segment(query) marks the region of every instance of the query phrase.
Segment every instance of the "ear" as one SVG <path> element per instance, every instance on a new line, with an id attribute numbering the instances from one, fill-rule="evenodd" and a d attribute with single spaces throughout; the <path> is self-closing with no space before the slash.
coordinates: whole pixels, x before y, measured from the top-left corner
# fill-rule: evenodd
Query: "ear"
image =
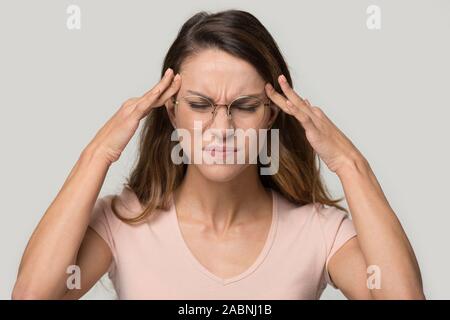
<path id="1" fill-rule="evenodd" d="M 166 108 L 168 115 L 173 127 L 176 128 L 176 118 L 175 111 L 176 107 L 175 100 L 176 100 L 175 96 L 173 96 L 169 98 L 164 104 Z"/>
<path id="2" fill-rule="evenodd" d="M 268 122 L 268 128 L 270 129 L 277 118 L 278 115 L 281 109 L 272 102 L 270 105 L 270 116 Z"/>

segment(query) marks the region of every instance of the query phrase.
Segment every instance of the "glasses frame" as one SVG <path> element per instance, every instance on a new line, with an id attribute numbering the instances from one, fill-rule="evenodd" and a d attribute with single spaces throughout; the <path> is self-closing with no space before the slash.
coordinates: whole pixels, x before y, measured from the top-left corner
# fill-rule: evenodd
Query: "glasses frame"
<path id="1" fill-rule="evenodd" d="M 237 100 L 244 98 L 249 98 L 256 99 L 260 101 L 260 106 L 261 104 L 265 107 L 269 106 L 273 103 L 268 98 L 266 103 L 265 101 L 264 103 L 264 99 L 251 95 L 243 95 L 236 98 L 231 101 L 230 103 L 226 104 L 219 104 L 212 101 L 208 98 L 204 96 L 192 94 L 193 95 L 187 95 L 180 98 L 184 99 L 188 97 L 195 97 L 204 99 L 208 101 L 211 105 L 213 107 L 212 114 L 213 115 L 211 120 L 212 122 L 215 118 L 217 111 L 218 107 L 223 106 L 227 107 L 227 116 L 229 120 L 232 120 L 231 110 L 231 105 Z M 180 100 L 174 98 L 174 103 L 177 107 L 178 105 Z"/>

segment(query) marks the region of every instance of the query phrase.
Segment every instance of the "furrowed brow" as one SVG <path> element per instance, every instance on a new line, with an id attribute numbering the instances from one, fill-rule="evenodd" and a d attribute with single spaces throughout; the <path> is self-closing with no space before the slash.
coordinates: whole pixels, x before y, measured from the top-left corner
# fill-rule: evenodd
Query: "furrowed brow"
<path id="1" fill-rule="evenodd" d="M 214 101 L 214 99 L 200 92 L 192 90 L 187 90 L 188 93 L 200 96 L 207 99 L 211 101 Z M 261 93 L 247 94 L 236 97 L 237 98 L 244 96 L 248 96 L 258 98 L 262 98 L 264 92 Z"/>

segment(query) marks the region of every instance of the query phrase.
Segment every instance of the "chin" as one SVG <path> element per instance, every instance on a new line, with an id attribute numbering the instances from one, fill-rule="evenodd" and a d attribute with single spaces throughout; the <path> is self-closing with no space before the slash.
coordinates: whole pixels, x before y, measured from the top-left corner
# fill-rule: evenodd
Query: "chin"
<path id="1" fill-rule="evenodd" d="M 211 181 L 218 182 L 229 182 L 235 178 L 245 170 L 248 166 L 248 164 L 200 164 L 195 166 L 200 173 L 207 179 Z"/>

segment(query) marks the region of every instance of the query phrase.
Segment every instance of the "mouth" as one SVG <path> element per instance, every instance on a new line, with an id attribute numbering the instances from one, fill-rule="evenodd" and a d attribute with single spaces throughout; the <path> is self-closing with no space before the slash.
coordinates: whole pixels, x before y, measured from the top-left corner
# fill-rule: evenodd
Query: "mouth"
<path id="1" fill-rule="evenodd" d="M 235 147 L 222 146 L 218 145 L 209 145 L 205 147 L 204 146 L 203 151 L 208 153 L 212 155 L 213 156 L 217 155 L 216 154 L 225 156 L 229 154 L 233 154 L 239 151 L 239 149 Z"/>

